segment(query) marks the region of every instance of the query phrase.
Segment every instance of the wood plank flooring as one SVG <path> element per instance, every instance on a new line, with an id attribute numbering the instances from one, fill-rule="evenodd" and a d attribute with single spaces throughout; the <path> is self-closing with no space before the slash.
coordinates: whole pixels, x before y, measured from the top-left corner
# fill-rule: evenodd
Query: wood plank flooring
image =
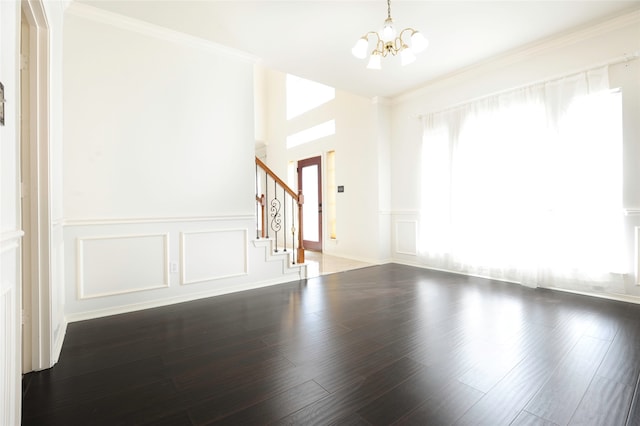
<path id="1" fill-rule="evenodd" d="M 265 424 L 290 425 L 475 425 L 640 425 L 640 306 L 446 273 L 392 264 L 327 275 L 302 281 L 154 309 L 70 324 L 60 359 L 54 368 L 23 377 L 23 425 L 194 425 L 217 424 L 242 425 Z"/>

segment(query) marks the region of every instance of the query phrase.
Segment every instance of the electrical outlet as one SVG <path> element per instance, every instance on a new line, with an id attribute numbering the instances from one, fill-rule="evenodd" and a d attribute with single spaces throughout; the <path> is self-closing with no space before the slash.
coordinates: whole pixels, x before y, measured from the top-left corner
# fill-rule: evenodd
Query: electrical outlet
<path id="1" fill-rule="evenodd" d="M 170 262 L 170 273 L 177 273 L 178 271 L 178 266 L 177 262 Z"/>

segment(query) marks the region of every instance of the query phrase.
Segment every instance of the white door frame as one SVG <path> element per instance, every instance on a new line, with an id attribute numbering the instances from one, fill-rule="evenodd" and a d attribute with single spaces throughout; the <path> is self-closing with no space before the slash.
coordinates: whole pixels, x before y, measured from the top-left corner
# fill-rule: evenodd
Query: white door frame
<path id="1" fill-rule="evenodd" d="M 29 105 L 29 160 L 30 172 L 27 190 L 31 197 L 31 223 L 25 226 L 30 232 L 29 238 L 30 252 L 30 282 L 23 282 L 23 294 L 30 295 L 31 300 L 26 303 L 25 315 L 30 319 L 31 343 L 22 347 L 31 351 L 31 365 L 24 366 L 27 371 L 50 368 L 55 360 L 52 342 L 51 272 L 50 249 L 51 217 L 50 200 L 50 143 L 49 136 L 50 86 L 49 27 L 43 2 L 42 0 L 22 0 L 21 5 L 29 27 L 30 44 L 29 49 L 29 90 L 30 94 Z M 29 291 L 24 291 L 27 286 Z"/>

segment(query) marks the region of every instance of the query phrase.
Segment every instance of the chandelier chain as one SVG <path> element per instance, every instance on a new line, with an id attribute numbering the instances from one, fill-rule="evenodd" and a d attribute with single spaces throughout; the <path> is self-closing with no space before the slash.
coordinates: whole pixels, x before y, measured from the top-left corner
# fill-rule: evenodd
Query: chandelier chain
<path id="1" fill-rule="evenodd" d="M 392 0 L 387 0 L 388 8 L 388 19 L 392 19 L 391 16 L 391 12 L 390 1 Z"/>

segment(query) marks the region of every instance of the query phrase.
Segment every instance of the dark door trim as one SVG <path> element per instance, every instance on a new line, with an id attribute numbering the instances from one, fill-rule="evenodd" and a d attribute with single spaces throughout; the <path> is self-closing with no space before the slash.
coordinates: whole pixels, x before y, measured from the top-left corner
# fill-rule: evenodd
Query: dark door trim
<path id="1" fill-rule="evenodd" d="M 298 170 L 298 188 L 303 189 L 303 176 L 302 169 L 306 167 L 317 167 L 318 175 L 317 197 L 318 201 L 317 211 L 318 215 L 318 241 L 310 241 L 305 238 L 303 242 L 305 249 L 313 251 L 322 251 L 322 183 L 321 156 L 318 156 L 298 161 L 297 172 Z M 314 223 L 308 220 L 304 220 L 305 230 L 303 237 L 309 236 L 308 228 L 309 230 L 309 224 Z M 304 197 L 305 195 L 305 200 L 309 200 L 314 198 L 308 196 L 303 192 Z"/>

